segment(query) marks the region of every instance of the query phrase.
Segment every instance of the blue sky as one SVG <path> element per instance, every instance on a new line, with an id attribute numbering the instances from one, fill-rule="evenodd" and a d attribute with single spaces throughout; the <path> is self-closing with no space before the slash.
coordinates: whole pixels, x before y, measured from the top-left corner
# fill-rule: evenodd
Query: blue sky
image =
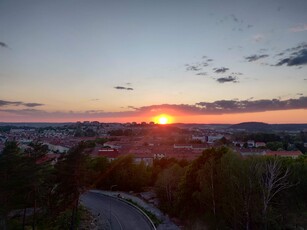
<path id="1" fill-rule="evenodd" d="M 244 0 L 190 1 L 79 1 L 28 1 L 0 0 L 0 7 L 0 99 L 0 121 L 59 120 L 98 119 L 112 121 L 112 117 L 121 117 L 123 121 L 129 121 L 133 117 L 148 117 L 166 112 L 176 115 L 202 115 L 198 122 L 206 121 L 206 115 L 212 113 L 204 108 L 199 109 L 199 103 L 210 103 L 218 108 L 216 115 L 221 115 L 218 119 L 211 118 L 211 122 L 221 122 L 223 114 L 244 114 L 252 112 L 257 118 L 257 112 L 296 110 L 298 115 L 288 122 L 307 122 L 306 114 L 307 80 L 307 0 L 268 0 L 248 1 Z M 259 108 L 255 113 L 244 101 L 255 102 Z M 239 111 L 233 107 L 235 101 L 245 108 Z M 226 101 L 227 105 L 214 103 L 222 100 Z M 269 105 L 262 105 L 263 100 L 269 100 Z M 291 101 L 291 105 L 286 107 L 282 104 Z M 277 107 L 274 99 L 280 102 Z"/>

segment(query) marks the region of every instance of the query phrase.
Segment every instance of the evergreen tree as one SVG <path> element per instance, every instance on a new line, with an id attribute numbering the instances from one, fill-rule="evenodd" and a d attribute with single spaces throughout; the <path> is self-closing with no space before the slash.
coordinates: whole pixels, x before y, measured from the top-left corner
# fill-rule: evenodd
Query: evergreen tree
<path id="1" fill-rule="evenodd" d="M 68 151 L 68 153 L 64 155 L 61 161 L 57 164 L 55 168 L 56 172 L 56 183 L 53 192 L 53 200 L 55 203 L 53 213 L 57 214 L 66 210 L 67 209 L 72 209 L 71 225 L 71 229 L 75 229 L 76 225 L 76 220 L 79 198 L 80 194 L 81 194 L 85 191 L 87 186 L 86 181 L 87 171 L 86 167 L 87 157 L 85 145 L 82 142 L 77 146 Z"/>
<path id="2" fill-rule="evenodd" d="M 7 229 L 7 225 L 8 215 L 11 210 L 23 208 L 24 196 L 25 189 L 28 182 L 24 177 L 26 168 L 25 160 L 16 142 L 6 142 L 5 147 L 2 152 L 0 156 L 0 202 L 0 213 L 1 223 L 0 227 L 3 229 Z"/>

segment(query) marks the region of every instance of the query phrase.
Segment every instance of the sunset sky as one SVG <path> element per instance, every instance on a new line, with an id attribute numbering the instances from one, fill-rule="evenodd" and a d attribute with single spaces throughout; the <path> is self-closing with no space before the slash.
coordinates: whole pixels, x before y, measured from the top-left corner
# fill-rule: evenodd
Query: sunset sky
<path id="1" fill-rule="evenodd" d="M 259 121 L 271 123 L 307 123 L 307 0 L 130 0 L 66 0 L 22 0 L 0 0 L 0 122 L 32 122 L 36 121 L 59 122 L 94 120 L 105 122 L 113 122 L 150 121 L 160 114 L 168 114 L 174 122 L 201 123 L 236 123 L 248 121 Z"/>

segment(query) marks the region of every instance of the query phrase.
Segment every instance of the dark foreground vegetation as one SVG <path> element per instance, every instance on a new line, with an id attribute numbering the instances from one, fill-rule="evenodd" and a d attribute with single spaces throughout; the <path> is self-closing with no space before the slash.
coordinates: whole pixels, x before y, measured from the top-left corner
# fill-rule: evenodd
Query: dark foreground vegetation
<path id="1" fill-rule="evenodd" d="M 0 229 L 77 229 L 80 212 L 78 208 L 79 195 L 88 189 L 112 189 L 116 186 L 116 190 L 140 192 L 149 187 L 154 188 L 160 201 L 160 208 L 171 216 L 176 217 L 182 220 L 187 229 L 296 229 L 307 226 L 307 160 L 306 155 L 297 159 L 269 157 L 257 157 L 243 158 L 224 147 L 208 149 L 198 158 L 191 162 L 168 159 L 155 160 L 152 165 L 146 165 L 142 162 L 136 165 L 133 156 L 124 156 L 110 162 L 104 157 L 91 158 L 87 155 L 94 143 L 83 142 L 62 156 L 56 164 L 52 165 L 47 161 L 43 161 L 44 157 L 48 150 L 44 145 L 37 143 L 32 143 L 31 148 L 26 151 L 21 151 L 15 142 L 8 142 L 0 157 Z"/>
<path id="2" fill-rule="evenodd" d="M 242 158 L 225 148 L 205 150 L 202 156 L 185 166 L 175 162 L 168 165 L 159 173 L 155 186 L 161 203 L 161 208 L 172 215 L 177 216 L 186 221 L 190 229 L 205 229 L 204 225 L 209 229 L 295 229 L 299 226 L 307 227 L 307 181 L 306 177 L 307 169 L 307 158 L 303 157 L 297 160 L 266 157 L 260 157 Z"/>
<path id="3" fill-rule="evenodd" d="M 44 157 L 48 150 L 47 146 L 37 143 L 32 143 L 29 149 L 22 152 L 18 147 L 16 142 L 7 142 L 5 147 L 0 157 L 0 229 L 76 229 L 80 215 L 78 212 L 78 204 L 79 196 L 85 188 L 85 181 L 86 173 L 85 166 L 86 156 L 84 152 L 85 147 L 82 144 L 70 150 L 69 153 L 65 154 L 59 162 L 53 166 L 47 161 L 43 161 Z"/>

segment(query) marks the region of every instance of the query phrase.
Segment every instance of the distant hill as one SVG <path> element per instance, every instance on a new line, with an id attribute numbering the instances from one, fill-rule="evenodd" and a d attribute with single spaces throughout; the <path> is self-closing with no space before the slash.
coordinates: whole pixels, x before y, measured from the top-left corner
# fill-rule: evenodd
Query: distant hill
<path id="1" fill-rule="evenodd" d="M 274 131 L 298 131 L 307 130 L 307 124 L 272 124 L 271 126 Z"/>
<path id="2" fill-rule="evenodd" d="M 216 129 L 214 130 L 226 129 L 231 125 L 229 124 L 204 124 L 188 123 L 176 123 L 171 125 L 181 128 L 191 128 L 208 129 Z"/>
<path id="3" fill-rule="evenodd" d="M 241 123 L 229 126 L 228 129 L 235 130 L 239 131 L 239 130 L 251 132 L 264 132 L 283 131 L 290 131 L 288 132 L 295 131 L 300 131 L 307 130 L 307 124 L 269 124 L 261 122 L 243 122 L 245 123 Z"/>
<path id="4" fill-rule="evenodd" d="M 243 122 L 245 123 L 241 123 L 229 126 L 228 128 L 231 129 L 235 130 L 239 130 L 253 132 L 257 131 L 260 132 L 267 132 L 272 131 L 272 126 L 266 123 L 260 122 Z"/>

